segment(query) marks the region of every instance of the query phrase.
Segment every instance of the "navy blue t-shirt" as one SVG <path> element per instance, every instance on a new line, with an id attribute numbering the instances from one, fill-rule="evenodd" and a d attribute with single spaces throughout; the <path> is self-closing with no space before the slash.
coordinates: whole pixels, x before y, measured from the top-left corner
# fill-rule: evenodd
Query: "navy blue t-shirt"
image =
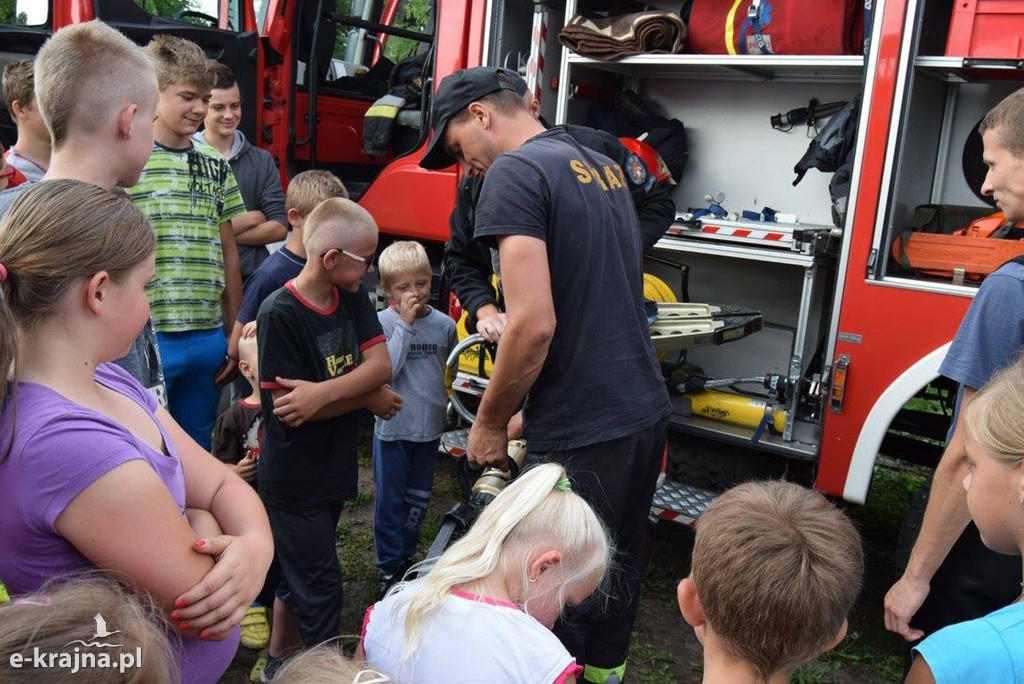
<path id="1" fill-rule="evenodd" d="M 477 208 L 475 237 L 492 241 L 496 236 L 521 235 L 538 238 L 546 243 L 557 324 L 545 362 L 528 395 L 524 412 L 524 427 L 531 451 L 562 451 L 617 439 L 650 427 L 671 411 L 668 394 L 653 350 L 642 300 L 642 249 L 637 217 L 623 170 L 613 160 L 585 148 L 561 130 L 554 129 L 534 137 L 519 148 L 498 157 L 487 172 Z"/>
<path id="2" fill-rule="evenodd" d="M 977 391 L 986 385 L 994 374 L 1011 363 L 1024 346 L 1024 265 L 1012 262 L 1002 266 L 985 278 L 974 298 L 940 367 L 939 373 Z"/>
<path id="3" fill-rule="evenodd" d="M 284 246 L 259 265 L 245 282 L 242 302 L 235 320 L 244 325 L 256 319 L 261 304 L 269 295 L 297 276 L 305 264 L 307 259 L 296 255 Z"/>

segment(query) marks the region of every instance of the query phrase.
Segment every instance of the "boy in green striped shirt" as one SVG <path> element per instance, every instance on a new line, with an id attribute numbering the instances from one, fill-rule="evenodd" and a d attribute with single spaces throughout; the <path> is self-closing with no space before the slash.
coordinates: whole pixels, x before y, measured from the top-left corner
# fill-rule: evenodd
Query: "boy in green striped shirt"
<path id="1" fill-rule="evenodd" d="M 128 192 L 149 221 L 157 236 L 156 275 L 148 290 L 153 321 L 163 362 L 170 413 L 195 441 L 209 451 L 220 392 L 217 383 L 231 371 L 222 321 L 234 321 L 241 298 L 242 288 L 237 249 L 230 220 L 246 211 L 229 164 L 212 147 L 194 144 L 190 138 L 206 117 L 212 82 L 206 56 L 198 45 L 177 37 L 157 35 L 145 49 L 155 65 L 160 91 L 154 128 L 154 148 L 138 183 Z"/>

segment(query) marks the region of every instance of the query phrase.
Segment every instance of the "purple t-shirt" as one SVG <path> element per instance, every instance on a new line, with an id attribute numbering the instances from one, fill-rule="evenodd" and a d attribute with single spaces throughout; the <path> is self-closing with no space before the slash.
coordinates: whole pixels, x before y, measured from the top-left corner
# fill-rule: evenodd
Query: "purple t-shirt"
<path id="1" fill-rule="evenodd" d="M 18 384 L 15 396 L 17 407 L 14 439 L 9 457 L 0 464 L 0 517 L 0 577 L 12 594 L 35 592 L 50 579 L 73 576 L 96 567 L 56 531 L 55 521 L 71 501 L 100 477 L 128 460 L 143 459 L 154 469 L 183 513 L 185 505 L 185 487 L 181 465 L 173 442 L 158 422 L 167 455 L 157 452 L 116 421 L 72 401 L 45 386 L 27 382 Z M 215 682 L 230 664 L 237 647 L 239 633 L 237 627 L 230 638 L 217 642 L 175 638 L 183 682 Z M 125 371 L 113 364 L 102 364 L 96 369 L 97 382 L 137 402 L 155 419 L 156 399 Z M 0 449 L 8 444 L 14 402 L 8 401 L 0 417 Z"/>

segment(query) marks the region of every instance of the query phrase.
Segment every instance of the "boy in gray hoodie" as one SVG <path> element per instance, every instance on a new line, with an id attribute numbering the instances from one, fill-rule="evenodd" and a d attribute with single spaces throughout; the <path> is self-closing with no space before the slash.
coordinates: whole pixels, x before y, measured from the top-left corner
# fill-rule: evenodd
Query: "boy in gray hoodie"
<path id="1" fill-rule="evenodd" d="M 238 129 L 241 119 L 240 91 L 233 73 L 226 65 L 211 62 L 210 72 L 215 78 L 204 129 L 193 134 L 194 142 L 211 146 L 229 161 L 247 210 L 231 221 L 238 248 L 243 283 L 269 255 L 266 245 L 285 240 L 288 223 L 285 211 L 285 199 L 277 166 L 270 153 L 249 143 Z"/>

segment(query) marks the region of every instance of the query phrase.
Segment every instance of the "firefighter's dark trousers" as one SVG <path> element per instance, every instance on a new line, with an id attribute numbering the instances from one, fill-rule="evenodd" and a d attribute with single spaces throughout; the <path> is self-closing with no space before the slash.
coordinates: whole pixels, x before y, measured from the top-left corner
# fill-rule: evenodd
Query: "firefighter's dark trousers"
<path id="1" fill-rule="evenodd" d="M 664 449 L 668 419 L 664 418 L 645 430 L 617 439 L 562 452 L 528 453 L 527 463 L 554 462 L 562 464 L 569 474 L 574 490 L 592 505 L 609 530 L 616 552 L 610 577 L 586 603 L 576 609 L 569 609 L 554 631 L 577 661 L 585 667 L 583 681 L 605 682 L 612 672 L 622 679 L 638 605 L 644 569 L 648 552 L 648 517 Z"/>

